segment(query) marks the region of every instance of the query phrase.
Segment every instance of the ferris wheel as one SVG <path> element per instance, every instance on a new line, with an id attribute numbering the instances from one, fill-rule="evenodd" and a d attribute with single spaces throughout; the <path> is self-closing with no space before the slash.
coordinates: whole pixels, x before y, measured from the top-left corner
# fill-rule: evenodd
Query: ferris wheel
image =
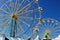
<path id="1" fill-rule="evenodd" d="M 0 34 L 4 33 L 5 34 L 5 36 L 12 36 L 12 37 L 16 37 L 17 36 L 17 37 L 23 37 L 24 38 L 25 37 L 25 38 L 32 35 L 32 31 L 33 29 L 32 29 L 33 23 L 34 23 L 36 18 L 39 18 L 39 16 L 37 17 L 37 15 L 40 15 L 40 12 L 42 11 L 42 8 L 39 6 L 38 0 L 0 0 L 0 4 L 1 6 L 0 6 Z M 36 15 L 36 14 L 38 14 Z M 6 35 L 7 34 L 7 35 Z"/>
<path id="2" fill-rule="evenodd" d="M 56 38 L 59 34 L 60 36 L 60 24 L 57 20 L 49 18 L 43 18 L 41 22 L 39 18 L 38 20 L 39 20 L 37 24 L 36 23 L 36 27 L 39 31 L 38 32 L 40 36 L 41 39 L 42 37 L 42 40 L 47 36 L 48 39 Z M 33 34 L 36 35 L 38 33 Z M 35 35 L 34 37 L 36 37 Z"/>

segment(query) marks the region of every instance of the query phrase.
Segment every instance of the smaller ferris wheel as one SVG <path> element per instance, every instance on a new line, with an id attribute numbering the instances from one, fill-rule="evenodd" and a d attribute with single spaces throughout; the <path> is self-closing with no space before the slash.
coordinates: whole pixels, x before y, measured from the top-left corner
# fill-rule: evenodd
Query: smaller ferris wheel
<path id="1" fill-rule="evenodd" d="M 56 37 L 60 34 L 60 24 L 57 20 L 49 18 L 43 18 L 41 21 L 40 18 L 37 24 L 36 25 L 36 29 L 37 27 L 39 31 L 38 32 L 40 36 L 41 39 L 42 37 L 42 40 L 47 37 L 47 39 L 57 38 Z M 35 35 L 36 35 L 36 34 L 35 33 Z M 35 36 L 34 35 L 34 37 L 35 37 Z"/>

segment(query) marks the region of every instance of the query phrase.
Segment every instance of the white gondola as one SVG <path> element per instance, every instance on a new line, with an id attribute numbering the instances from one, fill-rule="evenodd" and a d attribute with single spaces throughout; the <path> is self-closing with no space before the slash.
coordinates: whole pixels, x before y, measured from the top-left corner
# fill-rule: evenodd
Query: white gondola
<path id="1" fill-rule="evenodd" d="M 38 34 L 37 37 L 33 40 L 40 40 L 40 36 Z"/>

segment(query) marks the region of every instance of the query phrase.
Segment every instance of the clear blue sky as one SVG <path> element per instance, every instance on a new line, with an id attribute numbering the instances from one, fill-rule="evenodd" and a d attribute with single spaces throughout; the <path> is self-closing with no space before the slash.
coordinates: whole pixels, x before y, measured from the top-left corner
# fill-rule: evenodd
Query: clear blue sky
<path id="1" fill-rule="evenodd" d="M 39 0 L 40 6 L 42 6 L 43 10 L 42 15 L 43 18 L 48 18 L 46 17 L 50 18 L 53 18 L 58 20 L 59 22 L 60 20 L 60 0 Z"/>

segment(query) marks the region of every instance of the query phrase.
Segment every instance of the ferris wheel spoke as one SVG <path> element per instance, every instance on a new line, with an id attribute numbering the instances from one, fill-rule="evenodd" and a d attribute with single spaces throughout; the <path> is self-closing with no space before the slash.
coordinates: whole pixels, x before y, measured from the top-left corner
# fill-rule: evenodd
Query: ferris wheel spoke
<path id="1" fill-rule="evenodd" d="M 56 27 L 58 27 L 58 26 L 56 26 L 56 22 L 54 22 L 53 24 L 51 23 L 51 25 L 50 26 L 52 30 L 54 30 L 56 32 L 55 30 L 57 30 L 57 28 Z M 57 23 L 58 24 L 58 23 Z"/>
<path id="2" fill-rule="evenodd" d="M 21 16 L 18 18 L 26 18 L 31 20 L 35 20 L 34 17 L 32 17 L 25 15 L 26 16 Z"/>
<path id="3" fill-rule="evenodd" d="M 54 26 L 54 32 L 60 31 L 60 29 L 57 25 L 55 28 Z M 59 28 L 56 28 L 57 27 Z"/>
<path id="4" fill-rule="evenodd" d="M 28 36 L 25 32 L 27 31 L 23 31 L 22 38 L 24 34 L 27 36 Z"/>
<path id="5" fill-rule="evenodd" d="M 55 27 L 57 27 L 56 24 L 54 24 L 50 26 L 52 29 L 53 30 L 58 29 Z M 56 29 L 54 29 L 54 28 L 55 28 Z"/>
<path id="6" fill-rule="evenodd" d="M 54 20 L 54 22 L 52 19 L 52 23 L 54 23 L 49 26 L 52 28 L 51 32 L 53 30 L 55 33 L 59 31 L 58 29 L 60 27 L 57 26 L 56 23 L 58 24 L 59 23 Z M 57 29 L 56 27 L 57 27 L 58 27 Z"/>
<path id="7" fill-rule="evenodd" d="M 14 12 L 17 12 L 16 7 L 17 9 L 16 5 L 17 7 L 16 3 L 13 3 Z"/>
<path id="8" fill-rule="evenodd" d="M 19 9 L 21 4 L 18 2 L 18 6 L 16 10 L 17 12 L 18 10 Z"/>
<path id="9" fill-rule="evenodd" d="M 46 29 L 45 26 L 43 26 L 43 24 L 38 28 L 42 30 L 44 29 L 45 30 Z M 42 31 L 42 32 L 44 32 Z M 43 28 L 44 27 L 44 28 Z"/>
<path id="10" fill-rule="evenodd" d="M 43 20 L 43 24 L 45 28 L 46 26 L 47 25 L 45 20 Z"/>
<path id="11" fill-rule="evenodd" d="M 45 29 L 45 28 L 42 27 L 46 27 L 46 24 L 44 19 L 41 23 L 40 20 L 40 18 L 37 25 L 38 28 L 38 25 L 41 30 L 42 28 Z"/>
<path id="12" fill-rule="evenodd" d="M 10 1 L 11 10 L 12 14 L 15 10 L 15 3 L 14 5 L 13 0 Z"/>
<path id="13" fill-rule="evenodd" d="M 7 4 L 9 1 L 6 1 Z M 5 5 L 0 6 L 3 7 Z"/>
<path id="14" fill-rule="evenodd" d="M 1 13 L 0 16 L 5 16 L 9 14 L 7 14 Z"/>
<path id="15" fill-rule="evenodd" d="M 9 22 L 8 18 L 5 23 L 2 25 L 8 25 Z"/>
<path id="16" fill-rule="evenodd" d="M 19 28 L 23 31 L 24 35 L 26 31 L 22 28 L 22 25 L 21 27 L 19 22 L 18 21 L 19 25 Z M 26 35 L 27 37 L 27 34 Z"/>
<path id="17" fill-rule="evenodd" d="M 18 0 L 16 0 L 15 5 L 15 7 L 18 3 Z"/>
<path id="18" fill-rule="evenodd" d="M 0 14 L 0 20 L 2 21 L 10 17 L 6 17 L 10 15 L 5 16 L 7 15 L 5 14 Z M 3 17 L 4 17 L 4 18 L 3 19 Z"/>
<path id="19" fill-rule="evenodd" d="M 6 19 L 5 23 L 1 24 L 3 25 L 4 25 L 4 26 L 9 24 L 9 20 L 11 19 Z M 10 17 L 9 16 L 9 18 L 10 18 Z"/>
<path id="20" fill-rule="evenodd" d="M 22 11 L 26 8 L 30 6 L 32 2 L 35 2 L 33 1 L 31 2 L 25 6 L 20 10 L 19 9 L 18 13 Z"/>
<path id="21" fill-rule="evenodd" d="M 30 11 L 27 9 L 35 3 L 32 4 L 32 2 L 29 6 L 29 7 L 26 8 L 25 11 Z M 30 10 L 33 11 L 38 11 L 34 9 L 35 10 Z M 29 0 L 28 1 L 29 3 Z M 34 1 L 35 0 L 33 0 L 33 1 Z M 37 3 L 38 5 L 38 2 Z M 39 5 L 38 6 L 39 8 Z"/>
<path id="22" fill-rule="evenodd" d="M 26 23 L 25 21 L 19 20 L 20 21 L 25 24 L 28 26 L 26 27 L 31 27 L 31 24 Z"/>
<path id="23" fill-rule="evenodd" d="M 55 34 L 56 32 L 60 32 L 60 30 L 56 29 L 54 30 Z"/>
<path id="24" fill-rule="evenodd" d="M 25 31 L 22 26 L 21 26 L 19 22 L 18 21 L 19 26 L 19 30 L 20 28 L 24 33 Z"/>
<path id="25" fill-rule="evenodd" d="M 0 21 L 4 21 L 6 19 L 8 18 L 1 19 L 3 18 L 0 18 L 0 20 Z"/>
<path id="26" fill-rule="evenodd" d="M 18 9 L 19 6 L 18 5 L 18 0 L 16 0 L 15 5 L 16 7 L 15 8 L 17 13 Z"/>
<path id="27" fill-rule="evenodd" d="M 4 24 L 3 29 L 4 27 L 4 29 L 6 33 L 6 28 L 8 27 L 5 27 L 9 24 Z M 9 23 L 8 19 L 6 23 Z"/>
<path id="28" fill-rule="evenodd" d="M 8 2 L 3 1 L 4 4 L 10 12 L 11 12 L 8 4 L 6 3 Z"/>
<path id="29" fill-rule="evenodd" d="M 28 26 L 29 28 L 30 26 L 30 24 L 29 24 L 24 21 L 20 20 L 22 22 Z"/>
<path id="30" fill-rule="evenodd" d="M 29 29 L 32 29 L 32 26 L 31 26 L 25 31 L 25 35 L 27 33 Z"/>
<path id="31" fill-rule="evenodd" d="M 35 3 L 35 0 L 33 0 L 33 1 L 29 3 L 24 7 L 20 10 L 19 9 L 18 13 L 28 9 L 29 7 Z M 29 2 L 29 1 L 28 0 L 28 2 Z M 34 3 L 33 4 L 33 2 L 34 2 Z"/>
<path id="32" fill-rule="evenodd" d="M 34 20 L 34 18 L 26 16 L 20 16 L 20 18 L 24 18 L 25 20 L 25 18 L 29 20 Z"/>
<path id="33" fill-rule="evenodd" d="M 21 4 L 17 4 L 19 5 L 17 8 L 17 10 L 21 7 L 22 3 L 26 1 L 24 0 L 22 0 Z"/>
<path id="34" fill-rule="evenodd" d="M 29 5 L 22 10 L 21 8 L 20 14 L 21 13 L 24 11 L 29 11 L 28 8 L 31 7 L 32 4 L 30 3 Z"/>
<path id="35" fill-rule="evenodd" d="M 0 10 L 1 10 L 7 14 L 8 14 L 10 13 L 6 11 L 2 8 L 0 8 Z"/>
<path id="36" fill-rule="evenodd" d="M 16 0 L 15 6 L 16 5 L 18 4 L 18 6 L 16 6 L 16 11 L 18 11 L 20 4 L 18 1 L 19 0 Z"/>
<path id="37" fill-rule="evenodd" d="M 31 21 L 33 23 L 34 20 L 29 20 L 25 18 L 21 20 L 23 21 L 27 24 L 30 25 L 32 24 L 28 22 Z"/>
<path id="38" fill-rule="evenodd" d="M 50 31 L 54 30 L 55 26 L 54 22 L 53 25 L 51 22 L 49 25 L 50 27 L 49 28 L 53 29 Z M 47 18 L 47 20 L 48 20 L 48 19 Z"/>
<path id="39" fill-rule="evenodd" d="M 54 27 L 54 24 L 51 23 L 50 26 L 52 28 Z M 53 30 L 54 29 L 52 29 L 52 30 Z"/>
<path id="40" fill-rule="evenodd" d="M 25 11 L 30 11 L 27 9 L 30 7 L 34 4 L 33 2 L 36 0 L 34 0 L 31 3 L 28 4 L 28 6 L 25 8 L 25 10 L 21 10 L 21 13 L 23 11 L 25 12 Z M 29 2 L 29 0 L 27 0 Z M 39 3 L 37 2 L 37 4 Z M 40 10 L 39 8 L 38 10 Z M 39 7 L 39 4 L 38 7 Z M 32 3 L 33 3 L 33 4 Z M 34 11 L 34 10 L 33 10 Z"/>
<path id="41" fill-rule="evenodd" d="M 15 1 L 17 2 L 14 3 L 12 2 L 14 12 L 15 12 L 19 11 L 17 10 L 18 6 L 18 0 Z"/>
<path id="42" fill-rule="evenodd" d="M 50 19 L 46 20 L 48 21 L 48 25 L 46 26 L 49 26 L 49 29 L 52 23 L 50 23 Z"/>
<path id="43" fill-rule="evenodd" d="M 59 33 L 55 33 L 50 35 L 54 36 L 57 35 L 57 37 Z M 55 38 L 56 38 L 56 37 L 55 36 Z"/>
<path id="44" fill-rule="evenodd" d="M 27 12 L 24 17 L 23 15 L 24 15 L 24 14 L 21 16 L 20 16 L 21 14 L 18 16 L 26 18 L 27 18 L 31 20 L 37 20 L 39 18 L 36 18 L 28 16 Z M 35 14 L 35 16 L 36 16 L 36 15 Z"/>
<path id="45" fill-rule="evenodd" d="M 4 20 L 3 21 L 4 23 L 1 24 L 2 26 L 8 24 L 9 20 L 10 19 L 6 19 L 5 23 Z"/>
<path id="46" fill-rule="evenodd" d="M 0 20 L 4 20 L 6 17 L 4 14 L 0 14 Z M 3 17 L 4 17 L 4 18 L 3 19 Z"/>
<path id="47" fill-rule="evenodd" d="M 20 15 L 24 14 L 33 13 L 37 11 L 39 9 L 35 9 L 33 10 L 25 10 L 24 12 L 20 13 Z"/>
<path id="48" fill-rule="evenodd" d="M 39 19 L 41 18 L 35 18 L 36 14 L 34 17 L 31 17 L 27 15 L 25 17 L 35 20 L 39 20 L 38 24 L 40 24 L 41 23 Z"/>
<path id="49" fill-rule="evenodd" d="M 13 1 L 12 3 L 13 0 L 10 1 L 10 6 L 13 6 Z"/>
<path id="50" fill-rule="evenodd" d="M 23 16 L 24 17 L 29 18 L 33 20 L 38 20 L 38 18 L 31 17 L 27 15 Z"/>

